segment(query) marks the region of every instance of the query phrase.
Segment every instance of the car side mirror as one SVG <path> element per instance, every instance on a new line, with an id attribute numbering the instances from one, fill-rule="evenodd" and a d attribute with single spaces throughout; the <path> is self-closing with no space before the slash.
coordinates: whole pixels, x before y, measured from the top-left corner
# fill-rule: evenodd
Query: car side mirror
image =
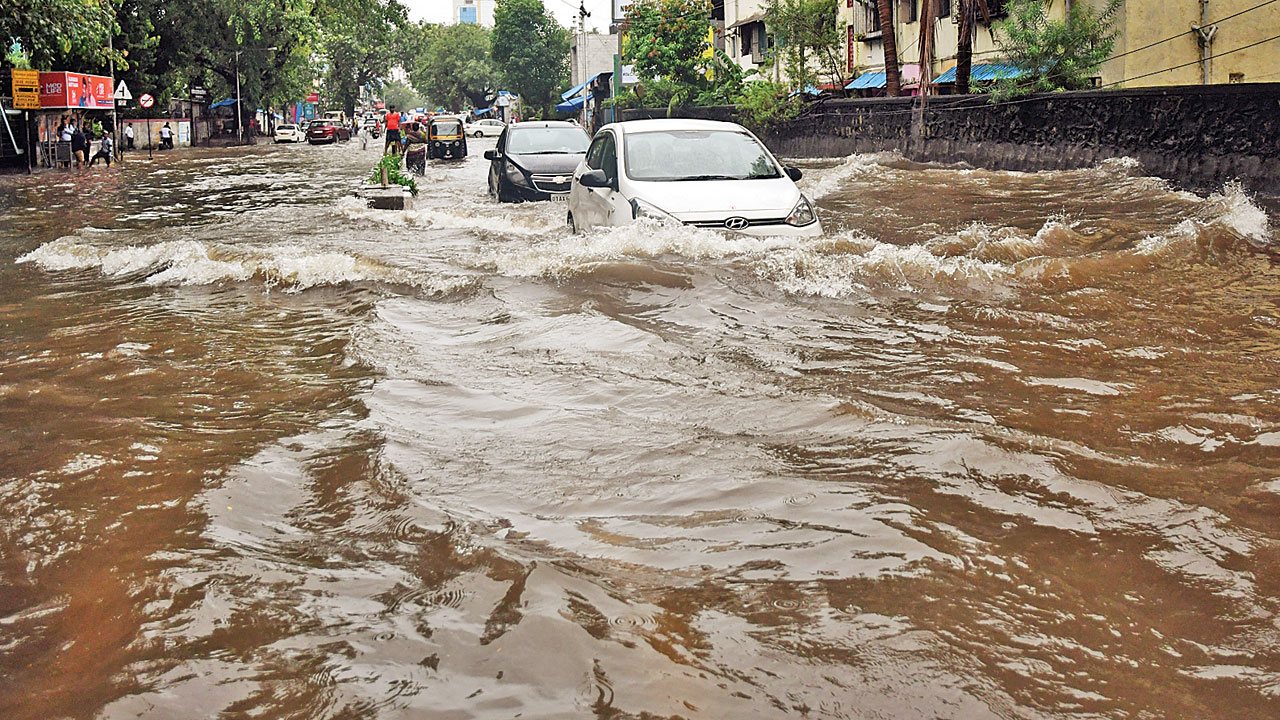
<path id="1" fill-rule="evenodd" d="M 492 161 L 501 159 L 501 155 L 498 151 L 494 150 L 486 150 L 483 154 L 484 159 L 487 160 Z"/>
<path id="2" fill-rule="evenodd" d="M 596 188 L 609 188 L 613 186 L 603 169 L 588 170 L 579 176 L 578 182 L 585 187 Z"/>
<path id="3" fill-rule="evenodd" d="M 802 171 L 798 168 L 791 166 L 785 166 L 784 170 L 790 179 L 794 181 L 799 181 L 803 176 Z"/>

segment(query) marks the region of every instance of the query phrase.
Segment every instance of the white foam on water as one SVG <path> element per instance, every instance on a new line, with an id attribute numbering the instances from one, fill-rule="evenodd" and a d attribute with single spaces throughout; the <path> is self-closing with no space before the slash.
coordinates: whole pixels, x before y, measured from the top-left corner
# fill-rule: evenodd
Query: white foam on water
<path id="1" fill-rule="evenodd" d="M 415 207 L 403 211 L 370 209 L 364 200 L 352 196 L 340 199 L 335 211 L 348 220 L 409 227 L 462 230 L 490 236 L 497 235 L 539 236 L 562 231 L 566 225 L 563 204 L 549 203 L 526 204 L 514 213 L 509 207 L 489 202 L 462 201 L 448 207 L 426 207 L 427 199 L 415 200 Z"/>
<path id="2" fill-rule="evenodd" d="M 1272 247 L 1275 243 L 1275 236 L 1267 213 L 1254 202 L 1239 182 L 1229 182 L 1221 192 L 1210 196 L 1206 202 L 1217 211 L 1217 216 L 1212 222 L 1223 227 L 1254 245 L 1261 247 Z"/>
<path id="3" fill-rule="evenodd" d="M 227 245 L 190 240 L 167 241 L 145 246 L 106 247 L 83 242 L 69 235 L 44 245 L 17 259 L 19 263 L 31 262 L 47 271 L 63 271 L 99 268 L 104 276 L 117 276 L 146 273 L 145 283 L 152 285 L 206 285 L 224 282 L 244 282 L 259 277 L 270 287 L 280 287 L 289 292 L 297 292 L 311 287 L 359 282 L 377 282 L 407 285 L 438 294 L 453 293 L 470 285 L 475 281 L 463 276 L 444 276 L 398 268 L 370 259 L 339 252 L 325 252 L 298 245 L 263 246 Z"/>
<path id="4" fill-rule="evenodd" d="M 598 264 L 633 258 L 653 258 L 672 255 L 694 260 L 719 259 L 740 256 L 756 255 L 809 243 L 816 239 L 732 235 L 711 230 L 641 220 L 626 226 L 596 229 L 582 234 L 562 236 L 535 243 L 517 250 L 492 252 L 485 256 L 484 263 L 507 275 L 561 277 L 588 271 Z"/>
<path id="5" fill-rule="evenodd" d="M 852 178 L 870 174 L 883 167 L 880 161 L 885 154 L 857 154 L 847 157 L 843 163 L 832 168 L 805 170 L 805 175 L 797 185 L 811 200 L 816 200 L 842 189 Z"/>
<path id="6" fill-rule="evenodd" d="M 923 285 L 944 284 L 988 291 L 999 291 L 1014 275 L 1010 266 L 963 255 L 949 256 L 935 254 L 922 244 L 900 246 L 882 242 L 850 232 L 843 232 L 819 244 L 785 249 L 762 258 L 757 267 L 757 276 L 774 282 L 783 291 L 794 294 L 836 298 L 865 293 L 872 287 L 886 285 L 905 288 L 917 288 Z"/>

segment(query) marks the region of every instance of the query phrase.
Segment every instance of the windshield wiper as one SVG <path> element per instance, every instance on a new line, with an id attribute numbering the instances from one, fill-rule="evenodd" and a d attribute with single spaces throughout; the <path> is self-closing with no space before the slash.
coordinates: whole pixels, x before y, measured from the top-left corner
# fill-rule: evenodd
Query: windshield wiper
<path id="1" fill-rule="evenodd" d="M 719 174 L 707 174 L 705 175 L 680 177 L 675 179 L 677 181 L 696 181 L 719 180 L 741 180 L 746 178 L 739 176 L 734 176 Z"/>
<path id="2" fill-rule="evenodd" d="M 536 155 L 559 154 L 582 154 L 578 151 L 560 150 L 543 150 L 545 151 L 540 151 L 516 153 L 514 154 L 525 155 Z"/>

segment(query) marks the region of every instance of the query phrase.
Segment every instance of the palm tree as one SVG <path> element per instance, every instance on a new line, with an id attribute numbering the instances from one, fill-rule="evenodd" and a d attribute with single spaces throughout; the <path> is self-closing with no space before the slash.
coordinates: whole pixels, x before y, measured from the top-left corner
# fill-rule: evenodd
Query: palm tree
<path id="1" fill-rule="evenodd" d="M 968 94 L 972 62 L 972 48 L 976 26 L 977 13 L 980 11 L 985 22 L 989 25 L 991 21 L 989 9 L 985 0 L 960 0 L 958 27 L 956 78 L 955 89 L 957 94 Z"/>
<path id="2" fill-rule="evenodd" d="M 892 4 L 895 0 L 878 0 L 878 13 L 884 48 L 886 79 L 886 94 L 891 97 L 897 97 L 900 93 L 900 77 L 898 59 L 896 51 L 896 36 L 892 10 Z"/>

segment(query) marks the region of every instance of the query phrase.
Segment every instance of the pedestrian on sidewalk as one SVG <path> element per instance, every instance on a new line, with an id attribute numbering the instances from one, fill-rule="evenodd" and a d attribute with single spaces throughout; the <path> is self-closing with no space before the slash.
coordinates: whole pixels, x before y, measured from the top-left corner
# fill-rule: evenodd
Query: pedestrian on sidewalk
<path id="1" fill-rule="evenodd" d="M 93 167 L 99 159 L 105 159 L 106 165 L 109 169 L 112 158 L 113 141 L 110 131 L 105 131 L 103 137 L 99 150 L 92 158 L 89 163 L 89 167 Z"/>
<path id="2" fill-rule="evenodd" d="M 126 140 L 126 150 L 134 150 L 135 146 L 134 129 L 132 123 L 126 123 L 124 132 Z"/>

